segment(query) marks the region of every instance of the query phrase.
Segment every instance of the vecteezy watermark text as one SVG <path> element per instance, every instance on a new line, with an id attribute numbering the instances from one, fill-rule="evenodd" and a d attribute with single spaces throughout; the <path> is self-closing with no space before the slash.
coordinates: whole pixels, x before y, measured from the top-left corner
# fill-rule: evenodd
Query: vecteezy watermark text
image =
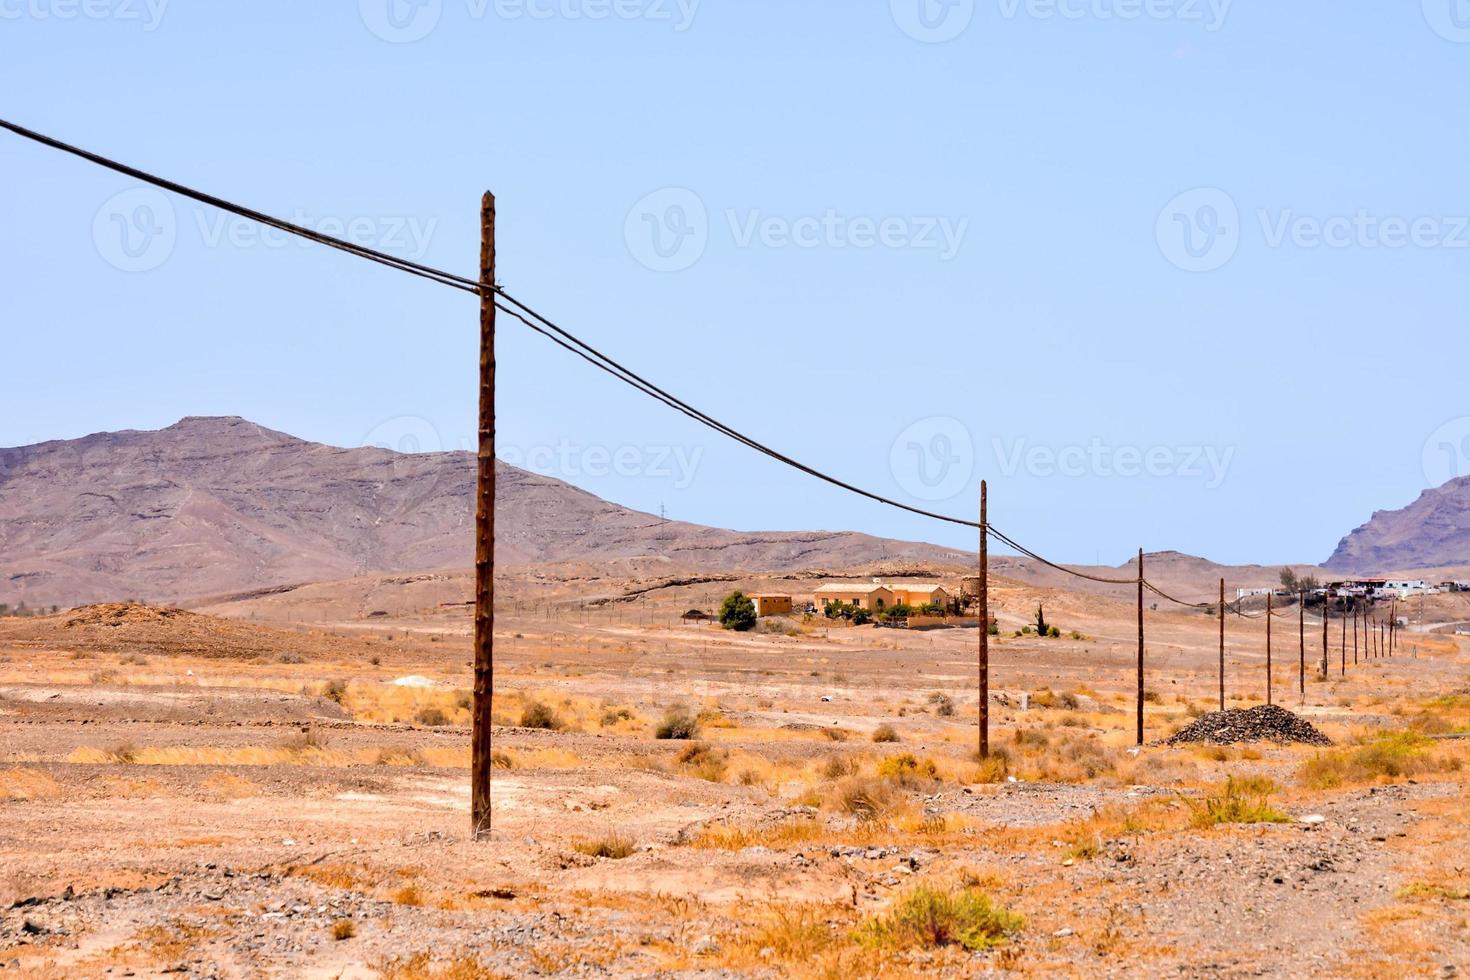
<path id="1" fill-rule="evenodd" d="M 158 29 L 170 0 L 0 0 L 0 20 L 70 21 L 81 20 L 138 23 L 146 33 Z"/>
<path id="2" fill-rule="evenodd" d="M 636 21 L 667 24 L 681 34 L 692 26 L 702 0 L 459 0 L 468 19 L 478 21 L 494 18 L 503 21 Z M 438 29 L 444 14 L 446 0 L 359 0 L 359 15 L 371 33 L 388 43 L 405 44 L 422 40 Z"/>
<path id="3" fill-rule="evenodd" d="M 624 445 L 613 447 L 597 445 L 585 446 L 563 440 L 554 446 L 506 447 L 497 449 L 497 456 L 505 462 L 531 471 L 568 479 L 617 477 L 669 480 L 675 490 L 688 489 L 693 483 L 704 454 L 703 446 L 643 445 Z"/>
<path id="4" fill-rule="evenodd" d="M 953 260 L 961 249 L 970 225 L 969 218 L 927 215 L 854 215 L 830 207 L 816 213 L 796 215 L 771 214 L 759 208 L 727 208 L 722 213 L 723 222 L 711 222 L 709 211 L 700 195 L 686 188 L 670 187 L 648 194 L 635 203 L 624 220 L 624 239 L 630 253 L 638 262 L 653 271 L 672 272 L 690 268 L 702 258 L 715 231 L 723 231 L 734 248 L 865 250 L 877 249 L 908 250 L 933 254 L 941 261 Z"/>
<path id="5" fill-rule="evenodd" d="M 1235 448 L 1200 445 L 1111 446 L 1096 437 L 1085 445 L 1053 446 L 1029 443 L 1024 437 L 1007 441 L 992 439 L 992 446 L 1001 474 L 1010 477 L 1021 473 L 1040 478 L 1054 477 L 1075 478 L 1092 477 L 1134 479 L 1148 477 L 1203 481 L 1205 489 L 1217 489 L 1224 483 L 1235 454 Z"/>
<path id="6" fill-rule="evenodd" d="M 98 209 L 93 220 L 93 240 L 100 256 L 115 268 L 127 272 L 146 272 L 162 266 L 173 255 L 180 233 L 179 215 L 169 197 L 152 187 L 136 187 L 113 196 Z M 427 253 L 439 219 L 410 216 L 367 216 L 343 217 L 316 215 L 299 209 L 287 219 L 292 224 L 353 244 L 415 260 L 422 259 Z M 295 243 L 310 248 L 310 240 L 248 219 L 202 207 L 192 209 L 193 225 L 204 247 L 260 248 L 279 249 Z"/>
<path id="7" fill-rule="evenodd" d="M 1175 266 L 1189 272 L 1211 272 L 1229 264 L 1243 243 L 1258 230 L 1260 242 L 1270 249 L 1335 250 L 1470 249 L 1470 215 L 1392 215 L 1359 208 L 1350 213 L 1322 215 L 1304 214 L 1292 208 L 1256 208 L 1252 214 L 1254 221 L 1245 220 L 1233 196 L 1218 187 L 1201 187 L 1182 193 L 1170 201 L 1157 216 L 1155 231 L 1157 243 L 1164 257 Z"/>

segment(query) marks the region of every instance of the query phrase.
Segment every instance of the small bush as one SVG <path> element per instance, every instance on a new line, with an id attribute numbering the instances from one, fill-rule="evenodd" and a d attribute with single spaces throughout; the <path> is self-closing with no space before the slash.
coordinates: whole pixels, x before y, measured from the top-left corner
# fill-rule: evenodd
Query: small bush
<path id="1" fill-rule="evenodd" d="M 875 729 L 871 736 L 871 740 L 876 743 L 895 743 L 900 741 L 900 737 L 894 727 L 889 724 L 882 724 Z"/>
<path id="2" fill-rule="evenodd" d="M 418 710 L 415 715 L 415 719 L 419 724 L 431 727 L 442 727 L 450 724 L 450 719 L 442 709 L 436 706 L 426 706 Z"/>
<path id="3" fill-rule="evenodd" d="M 598 838 L 577 840 L 573 844 L 574 850 L 588 856 L 615 860 L 626 858 L 635 852 L 636 844 L 632 839 L 615 832 L 611 832 Z"/>
<path id="4" fill-rule="evenodd" d="M 339 919 L 334 922 L 331 927 L 331 934 L 333 939 L 337 941 L 342 941 L 353 938 L 357 933 L 357 929 L 355 923 L 350 919 Z"/>
<path id="5" fill-rule="evenodd" d="M 691 770 L 693 775 L 710 782 L 719 782 L 723 780 L 727 768 L 728 753 L 714 749 L 706 743 L 695 742 L 690 744 L 680 751 L 676 759 L 679 764 Z"/>
<path id="6" fill-rule="evenodd" d="M 821 770 L 823 778 L 830 781 L 834 781 L 857 772 L 857 764 L 841 756 L 831 756 L 823 764 Z"/>
<path id="7" fill-rule="evenodd" d="M 415 907 L 425 905 L 425 897 L 420 887 L 411 883 L 402 887 L 393 892 L 390 897 L 393 902 L 400 905 Z"/>
<path id="8" fill-rule="evenodd" d="M 657 727 L 655 733 L 656 738 L 662 740 L 692 740 L 698 736 L 698 721 L 683 705 L 675 705 L 667 710 L 663 719 Z"/>
<path id="9" fill-rule="evenodd" d="M 530 701 L 523 706 L 519 727 L 531 729 L 552 730 L 559 730 L 562 726 L 562 722 L 551 707 L 540 701 Z"/>
<path id="10" fill-rule="evenodd" d="M 282 653 L 278 658 L 278 662 L 282 664 L 293 665 L 299 665 L 305 663 L 305 659 L 301 654 L 292 652 Z"/>
<path id="11" fill-rule="evenodd" d="M 605 710 L 600 719 L 600 725 L 603 727 L 611 727 L 616 725 L 621 722 L 631 720 L 633 716 L 632 712 L 629 708 L 623 707 L 621 708 L 609 708 Z"/>
<path id="12" fill-rule="evenodd" d="M 830 799 L 831 806 L 838 811 L 856 816 L 865 820 L 877 817 L 891 809 L 898 802 L 899 794 L 895 785 L 887 780 L 850 777 L 836 786 Z"/>
<path id="13" fill-rule="evenodd" d="M 341 705 L 347 692 L 347 681 L 339 679 L 334 679 L 326 683 L 322 689 L 321 696 L 326 699 Z"/>
<path id="14" fill-rule="evenodd" d="M 976 758 L 978 768 L 975 774 L 974 781 L 982 784 L 994 784 L 1004 782 L 1010 771 L 1010 755 L 1004 748 L 992 748 L 990 754 L 987 758 Z"/>
<path id="15" fill-rule="evenodd" d="M 1432 754 L 1433 740 L 1414 733 L 1402 732 L 1386 736 L 1359 747 L 1319 753 L 1301 767 L 1297 776 L 1303 784 L 1315 789 L 1329 789 L 1348 784 L 1375 782 L 1380 779 L 1397 779 L 1426 772 L 1459 769 L 1459 760 L 1452 757 L 1440 758 Z"/>
<path id="16" fill-rule="evenodd" d="M 835 742 L 846 742 L 849 738 L 851 734 L 847 729 L 833 726 L 822 729 L 823 735 L 829 740 Z"/>
<path id="17" fill-rule="evenodd" d="M 937 767 L 931 759 L 918 759 L 909 752 L 883 759 L 877 767 L 877 776 L 905 787 L 914 787 L 931 783 L 937 778 Z"/>
<path id="18" fill-rule="evenodd" d="M 727 596 L 722 603 L 719 614 L 719 621 L 725 629 L 742 632 L 752 630 L 757 625 L 757 615 L 754 602 L 739 590 Z"/>
<path id="19" fill-rule="evenodd" d="M 514 761 L 510 755 L 501 751 L 493 751 L 491 757 L 492 768 L 510 769 L 514 768 Z"/>
<path id="20" fill-rule="evenodd" d="M 992 903 L 987 896 L 973 888 L 947 892 L 926 884 L 915 888 L 899 899 L 887 913 L 867 920 L 858 931 L 857 938 L 863 945 L 871 947 L 927 949 L 958 945 L 967 950 L 983 950 L 1000 944 L 1024 926 L 1022 917 Z"/>
<path id="21" fill-rule="evenodd" d="M 1206 797 L 1201 801 L 1185 800 L 1193 811 L 1193 826 L 1204 829 L 1227 823 L 1287 823 L 1292 818 L 1269 804 L 1269 797 L 1275 786 L 1270 780 L 1259 778 L 1238 781 L 1230 777 L 1221 791 Z"/>
<path id="22" fill-rule="evenodd" d="M 928 697 L 929 703 L 935 706 L 935 711 L 938 716 L 943 717 L 952 717 L 955 713 L 955 707 L 952 698 L 940 692 L 932 692 Z"/>

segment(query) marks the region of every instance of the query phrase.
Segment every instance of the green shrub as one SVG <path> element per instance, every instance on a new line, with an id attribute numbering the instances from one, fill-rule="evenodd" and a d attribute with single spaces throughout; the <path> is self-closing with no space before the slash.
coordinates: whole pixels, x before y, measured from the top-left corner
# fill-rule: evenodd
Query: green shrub
<path id="1" fill-rule="evenodd" d="M 758 619 L 754 603 L 750 598 L 740 591 L 734 591 L 723 600 L 719 614 L 719 621 L 725 629 L 743 632 L 754 628 Z"/>
<path id="2" fill-rule="evenodd" d="M 1000 944 L 1023 927 L 1024 921 L 1021 916 L 992 903 L 986 895 L 973 888 L 945 891 L 924 883 L 916 887 L 899 899 L 887 913 L 867 920 L 857 932 L 858 941 L 868 947 L 926 949 L 958 945 L 967 950 L 983 950 Z"/>
<path id="3" fill-rule="evenodd" d="M 1259 778 L 1239 780 L 1229 777 L 1223 789 L 1218 793 L 1207 796 L 1201 801 L 1186 800 L 1193 813 L 1193 824 L 1199 828 L 1208 828 L 1227 823 L 1287 823 L 1292 819 L 1286 814 L 1270 805 L 1269 798 L 1276 786 L 1268 779 Z"/>

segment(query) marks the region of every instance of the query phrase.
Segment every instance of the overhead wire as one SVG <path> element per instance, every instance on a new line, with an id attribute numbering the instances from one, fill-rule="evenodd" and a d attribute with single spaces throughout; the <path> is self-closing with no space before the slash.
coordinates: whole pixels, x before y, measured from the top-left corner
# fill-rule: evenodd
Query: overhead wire
<path id="1" fill-rule="evenodd" d="M 981 523 L 910 505 L 858 486 L 802 462 L 731 427 L 663 389 L 565 329 L 495 283 L 482 282 L 328 235 L 123 163 L 32 130 L 1 118 L 0 127 L 24 138 L 189 199 L 331 248 L 455 289 L 481 296 L 492 293 L 495 307 L 595 367 L 691 419 L 767 457 L 834 486 L 870 500 L 914 515 L 962 527 L 980 529 Z M 994 539 L 1040 564 L 1081 579 L 1108 585 L 1135 585 L 1140 580 L 1108 577 L 1082 572 L 1046 558 L 989 524 L 985 530 Z M 1169 601 L 1191 606 L 1158 589 L 1145 579 L 1143 585 Z"/>

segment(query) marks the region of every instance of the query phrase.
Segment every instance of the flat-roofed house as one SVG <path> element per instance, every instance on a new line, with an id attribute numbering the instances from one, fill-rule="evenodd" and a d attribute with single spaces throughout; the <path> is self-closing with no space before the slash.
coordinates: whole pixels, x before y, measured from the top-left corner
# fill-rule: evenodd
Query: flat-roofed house
<path id="1" fill-rule="evenodd" d="M 764 593 L 754 593 L 747 596 L 752 600 L 758 617 L 791 614 L 793 607 L 793 601 L 790 595 Z"/>
<path id="2" fill-rule="evenodd" d="M 814 591 L 814 604 L 820 609 L 837 602 L 853 605 L 874 612 L 881 611 L 894 605 L 895 599 L 893 591 L 877 583 L 835 583 L 822 586 Z"/>
<path id="3" fill-rule="evenodd" d="M 934 583 L 904 583 L 890 586 L 896 603 L 916 608 L 931 604 L 946 605 L 949 599 L 949 593 L 941 585 Z"/>

